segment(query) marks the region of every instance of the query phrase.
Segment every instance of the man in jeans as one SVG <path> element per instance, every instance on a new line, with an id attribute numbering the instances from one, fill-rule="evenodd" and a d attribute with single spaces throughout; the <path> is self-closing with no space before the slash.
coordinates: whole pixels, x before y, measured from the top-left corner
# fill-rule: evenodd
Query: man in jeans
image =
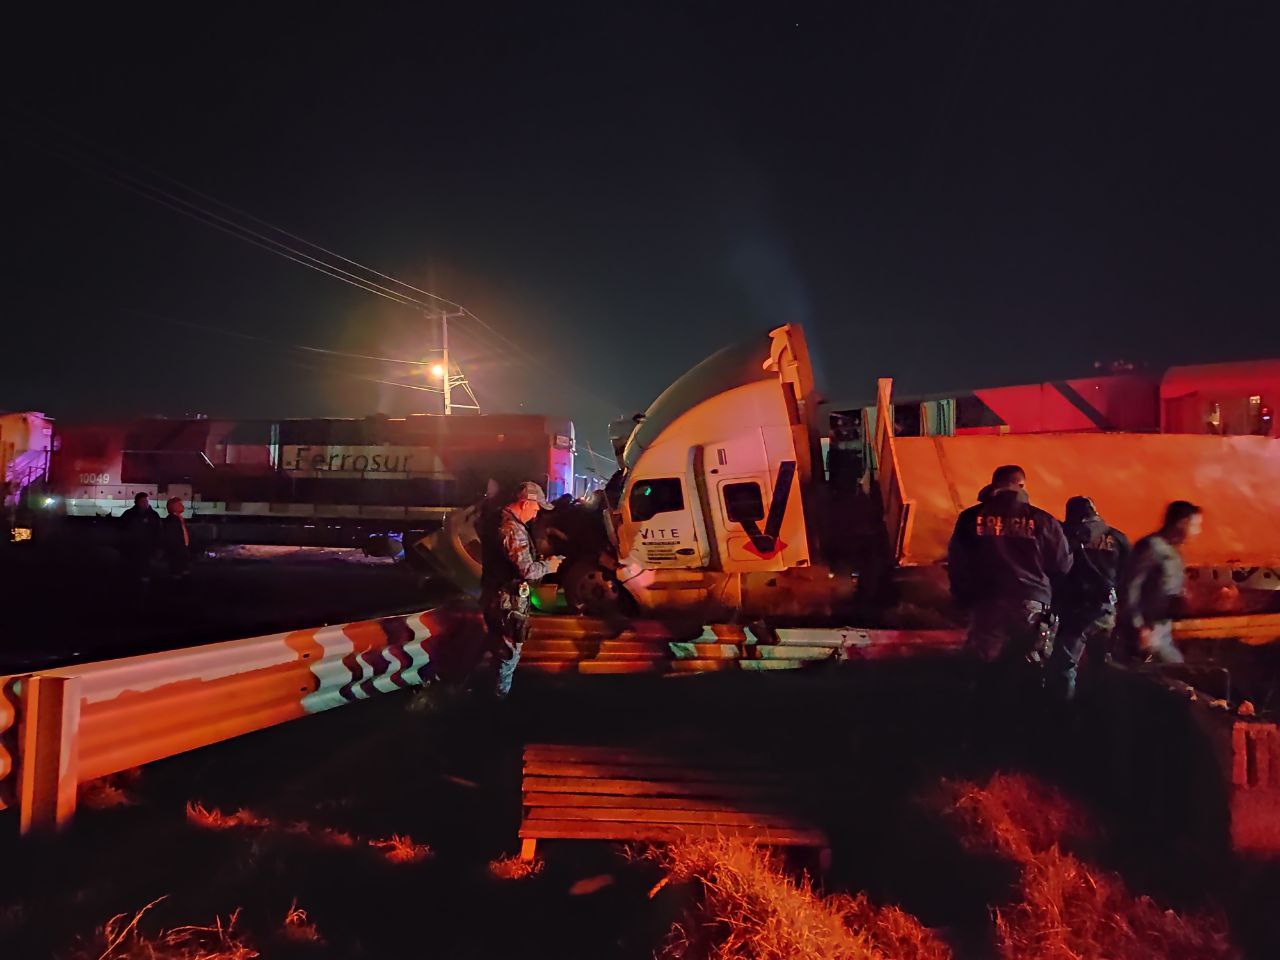
<path id="1" fill-rule="evenodd" d="M 1073 560 L 1060 523 L 1048 513 L 1031 505 L 1025 489 L 1025 473 L 1020 466 L 1008 465 L 995 469 L 987 498 L 960 514 L 951 539 L 948 558 L 951 589 L 958 603 L 972 611 L 966 650 L 978 665 L 979 712 L 986 722 L 1000 724 L 1003 729 L 982 731 L 988 736 L 999 735 L 1008 722 L 1026 721 L 1009 713 L 1022 713 L 1033 707 L 1032 698 L 1043 685 L 1043 668 L 1053 646 L 1053 624 L 1050 614 L 1054 585 L 1070 571 Z"/>
<path id="2" fill-rule="evenodd" d="M 562 557 L 536 560 L 532 540 L 526 525 L 542 510 L 551 508 L 540 486 L 532 481 L 519 484 L 513 499 L 499 511 L 492 511 L 482 519 L 481 539 L 482 561 L 481 606 L 493 659 L 492 692 L 497 699 L 505 699 L 509 693 L 529 626 L 531 584 L 558 570 Z"/>
<path id="3" fill-rule="evenodd" d="M 1179 547 L 1200 534 L 1203 522 L 1201 507 L 1187 501 L 1174 501 L 1168 505 L 1162 529 L 1138 541 L 1125 569 L 1120 595 L 1120 623 L 1131 650 L 1140 658 L 1165 663 L 1181 663 L 1185 659 L 1173 642 L 1171 620 L 1181 605 L 1184 583 L 1184 566 Z"/>

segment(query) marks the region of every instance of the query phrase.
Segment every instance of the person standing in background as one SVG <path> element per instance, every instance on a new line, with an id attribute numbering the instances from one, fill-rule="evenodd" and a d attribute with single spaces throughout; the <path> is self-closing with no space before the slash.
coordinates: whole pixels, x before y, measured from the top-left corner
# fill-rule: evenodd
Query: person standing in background
<path id="1" fill-rule="evenodd" d="M 1174 664 L 1184 662 L 1184 657 L 1172 640 L 1172 619 L 1181 609 L 1185 574 L 1181 547 L 1202 533 L 1203 510 L 1192 502 L 1179 500 L 1168 504 L 1161 530 L 1143 538 L 1137 543 L 1125 568 L 1120 593 L 1120 622 L 1130 651 L 1140 659 Z"/>
<path id="2" fill-rule="evenodd" d="M 1091 670 L 1103 664 L 1109 655 L 1111 639 L 1116 623 L 1117 592 L 1121 573 L 1131 550 L 1128 538 L 1120 531 L 1108 525 L 1099 514 L 1091 498 L 1079 496 L 1068 499 L 1066 504 L 1064 530 L 1073 558 L 1071 570 L 1054 599 L 1055 609 L 1061 619 L 1057 642 L 1049 666 L 1048 687 L 1056 699 L 1065 702 L 1074 699 L 1079 665 L 1086 652 Z"/>
<path id="3" fill-rule="evenodd" d="M 174 579 L 181 579 L 187 577 L 190 571 L 190 536 L 184 517 L 185 508 L 182 500 L 176 496 L 168 500 L 166 504 L 167 515 L 162 520 L 161 544 L 170 577 Z"/>
<path id="4" fill-rule="evenodd" d="M 138 493 L 134 498 L 134 505 L 123 512 L 120 519 L 123 531 L 121 547 L 127 570 L 138 590 L 139 599 L 145 596 L 150 580 L 152 559 L 159 545 L 161 534 L 161 518 L 151 506 L 148 493 Z"/>
<path id="5" fill-rule="evenodd" d="M 1017 465 L 1003 465 L 995 470 L 984 500 L 959 514 L 949 546 L 948 565 L 952 593 L 959 605 L 971 612 L 966 648 L 974 675 L 971 688 L 973 737 L 989 746 L 1011 748 L 1020 754 L 1031 748 L 1042 711 L 1046 664 L 1052 652 L 1055 630 L 1052 607 L 1057 586 L 1071 569 L 1072 557 L 1059 521 L 1028 501 L 1025 471 Z"/>

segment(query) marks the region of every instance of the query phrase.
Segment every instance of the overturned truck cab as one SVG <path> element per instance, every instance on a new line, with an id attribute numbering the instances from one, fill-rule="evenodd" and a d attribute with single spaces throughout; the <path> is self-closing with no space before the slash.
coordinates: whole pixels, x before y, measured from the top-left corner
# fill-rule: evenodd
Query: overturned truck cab
<path id="1" fill-rule="evenodd" d="M 613 517 L 619 561 L 617 578 L 642 609 L 679 610 L 710 616 L 731 613 L 813 616 L 830 615 L 853 597 L 854 579 L 835 576 L 820 560 L 812 514 L 815 501 L 815 464 L 820 464 L 816 425 L 818 401 L 807 344 L 800 326 L 785 325 L 746 342 L 719 351 L 680 377 L 654 401 L 633 429 L 620 456 L 625 478 Z"/>

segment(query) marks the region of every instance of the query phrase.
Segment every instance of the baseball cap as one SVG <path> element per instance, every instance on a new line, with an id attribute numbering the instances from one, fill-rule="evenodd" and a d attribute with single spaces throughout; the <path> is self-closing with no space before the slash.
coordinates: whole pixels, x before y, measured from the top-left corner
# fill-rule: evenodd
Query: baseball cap
<path id="1" fill-rule="evenodd" d="M 1065 511 L 1065 519 L 1069 522 L 1077 522 L 1098 516 L 1096 508 L 1092 500 L 1085 496 L 1073 496 L 1066 502 Z"/>
<path id="2" fill-rule="evenodd" d="M 544 492 L 540 485 L 532 481 L 526 481 L 517 486 L 515 500 L 532 500 L 538 503 L 539 507 L 544 510 L 552 509 L 552 505 L 547 500 Z"/>

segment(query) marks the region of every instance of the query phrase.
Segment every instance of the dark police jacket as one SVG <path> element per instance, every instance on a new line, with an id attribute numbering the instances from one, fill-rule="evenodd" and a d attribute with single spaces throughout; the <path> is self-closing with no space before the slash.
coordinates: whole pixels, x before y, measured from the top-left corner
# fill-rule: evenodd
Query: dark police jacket
<path id="1" fill-rule="evenodd" d="M 481 543 L 482 557 L 482 591 L 487 594 L 516 589 L 521 581 L 540 581 L 548 572 L 547 562 L 536 559 L 528 528 L 506 507 L 499 510 L 489 511 L 487 517 L 482 513 Z"/>
<path id="2" fill-rule="evenodd" d="M 948 555 L 952 594 L 964 605 L 1006 601 L 1012 602 L 1035 601 L 1048 604 L 1052 601 L 1054 585 L 1072 568 L 1072 557 L 1060 523 L 1048 513 L 1031 505 L 1024 491 L 1003 490 L 991 495 L 986 501 L 964 511 L 959 516 L 950 543 Z"/>
<path id="3" fill-rule="evenodd" d="M 162 520 L 159 514 L 152 508 L 143 509 L 137 503 L 124 511 L 119 519 L 124 532 L 124 546 L 132 552 L 148 552 L 155 549 L 159 542 L 162 529 Z"/>
<path id="4" fill-rule="evenodd" d="M 1064 612 L 1092 613 L 1114 604 L 1122 570 L 1131 550 L 1130 542 L 1122 532 L 1110 526 L 1100 517 L 1095 516 L 1064 526 L 1064 531 L 1073 556 L 1072 568 L 1063 585 L 1060 605 Z"/>

